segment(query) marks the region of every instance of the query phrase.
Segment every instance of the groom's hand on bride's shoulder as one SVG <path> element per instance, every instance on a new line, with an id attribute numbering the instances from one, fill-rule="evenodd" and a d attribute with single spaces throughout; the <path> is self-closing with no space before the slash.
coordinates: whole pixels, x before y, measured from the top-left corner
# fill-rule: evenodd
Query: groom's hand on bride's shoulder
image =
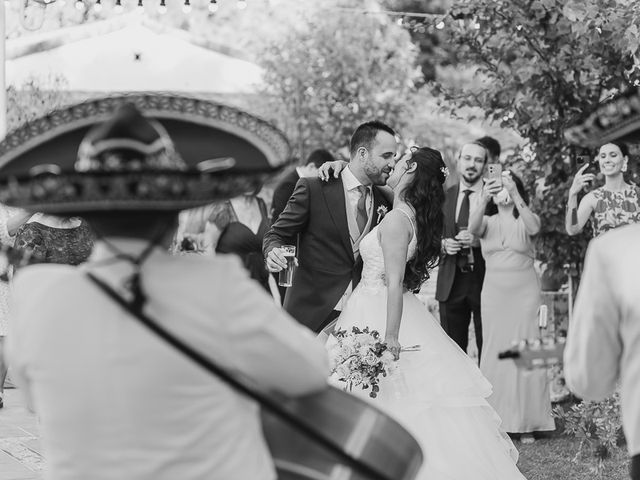
<path id="1" fill-rule="evenodd" d="M 332 172 L 334 178 L 339 178 L 341 172 L 349 163 L 342 160 L 334 160 L 336 161 L 326 162 L 321 165 L 318 170 L 318 175 L 320 179 L 326 182 L 330 179 Z"/>

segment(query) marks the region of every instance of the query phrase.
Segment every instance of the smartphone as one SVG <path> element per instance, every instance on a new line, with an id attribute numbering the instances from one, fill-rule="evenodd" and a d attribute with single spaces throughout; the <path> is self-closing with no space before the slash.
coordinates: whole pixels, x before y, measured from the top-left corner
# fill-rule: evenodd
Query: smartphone
<path id="1" fill-rule="evenodd" d="M 498 185 L 502 186 L 502 164 L 498 163 L 491 163 L 487 165 L 487 174 L 486 176 L 487 180 L 496 180 Z"/>
<path id="2" fill-rule="evenodd" d="M 597 175 L 599 172 L 599 166 L 596 160 L 592 160 L 588 155 L 578 155 L 576 158 L 576 171 L 581 169 L 586 164 L 590 165 L 584 170 L 583 174 L 592 174 Z"/>

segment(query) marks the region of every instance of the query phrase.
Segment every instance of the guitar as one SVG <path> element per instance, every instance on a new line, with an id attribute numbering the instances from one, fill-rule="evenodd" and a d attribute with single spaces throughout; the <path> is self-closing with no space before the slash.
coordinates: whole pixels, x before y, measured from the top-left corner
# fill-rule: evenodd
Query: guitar
<path id="1" fill-rule="evenodd" d="M 346 451 L 371 467 L 390 480 L 414 480 L 423 458 L 422 452 L 416 440 L 391 417 L 360 399 L 333 387 L 329 387 L 320 393 L 296 399 L 287 400 L 281 405 L 316 431 L 331 438 Z M 263 409 L 262 416 L 264 433 L 276 465 L 279 480 L 368 480 L 372 478 L 346 466 L 338 459 L 308 437 Z"/>
<path id="2" fill-rule="evenodd" d="M 566 343 L 566 337 L 557 337 L 548 336 L 534 339 L 526 339 L 516 343 L 509 349 L 498 354 L 498 359 L 513 359 L 517 367 L 528 370 L 540 368 L 546 368 L 561 363 Z"/>
<path id="3" fill-rule="evenodd" d="M 358 398 L 333 387 L 328 387 L 322 392 L 295 399 L 277 399 L 265 394 L 257 394 L 267 400 L 263 403 L 262 414 L 263 432 L 276 466 L 279 480 L 413 480 L 422 464 L 423 457 L 421 449 L 416 440 L 398 423 L 386 414 Z M 207 368 L 211 361 L 167 332 L 150 328 L 154 333 L 212 373 L 220 369 L 214 364 Z M 13 247 L 0 247 L 10 264 L 23 266 L 38 260 Z M 149 316 L 133 314 L 146 325 L 155 323 Z M 115 293 L 106 291 L 127 310 L 126 302 Z M 327 447 L 313 437 L 325 438 L 332 444 L 333 450 Z M 347 463 L 340 452 L 347 454 L 357 462 Z M 295 423 L 303 424 L 304 429 L 295 427 Z M 294 418 L 295 422 L 286 421 L 286 417 Z M 310 430 L 313 434 L 306 433 L 303 429 Z M 279 414 L 277 410 L 284 411 L 285 415 Z M 274 404 L 278 408 L 266 408 Z"/>

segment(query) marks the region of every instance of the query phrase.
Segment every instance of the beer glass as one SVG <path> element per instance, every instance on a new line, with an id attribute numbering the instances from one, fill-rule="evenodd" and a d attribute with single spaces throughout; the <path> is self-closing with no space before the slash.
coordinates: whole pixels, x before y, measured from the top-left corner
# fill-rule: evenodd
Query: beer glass
<path id="1" fill-rule="evenodd" d="M 296 247 L 292 245 L 283 245 L 281 248 L 283 254 L 286 259 L 287 263 L 287 267 L 279 272 L 279 276 L 278 285 L 284 287 L 291 287 L 292 283 L 295 266 Z"/>

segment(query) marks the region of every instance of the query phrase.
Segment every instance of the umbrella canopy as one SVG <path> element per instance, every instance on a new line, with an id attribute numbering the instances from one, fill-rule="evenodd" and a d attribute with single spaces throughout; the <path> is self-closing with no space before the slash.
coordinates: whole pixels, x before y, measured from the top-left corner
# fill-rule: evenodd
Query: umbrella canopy
<path id="1" fill-rule="evenodd" d="M 47 81 L 57 88 L 61 88 L 59 84 L 52 84 L 56 78 L 64 78 L 63 88 L 73 91 L 121 92 L 126 91 L 165 91 L 231 93 L 254 93 L 262 81 L 262 69 L 256 64 L 193 44 L 176 32 L 159 32 L 140 24 L 124 26 L 114 31 L 72 41 L 46 50 L 10 58 L 6 63 L 7 84 L 19 87 L 32 78 L 38 78 L 41 88 L 47 89 Z"/>

